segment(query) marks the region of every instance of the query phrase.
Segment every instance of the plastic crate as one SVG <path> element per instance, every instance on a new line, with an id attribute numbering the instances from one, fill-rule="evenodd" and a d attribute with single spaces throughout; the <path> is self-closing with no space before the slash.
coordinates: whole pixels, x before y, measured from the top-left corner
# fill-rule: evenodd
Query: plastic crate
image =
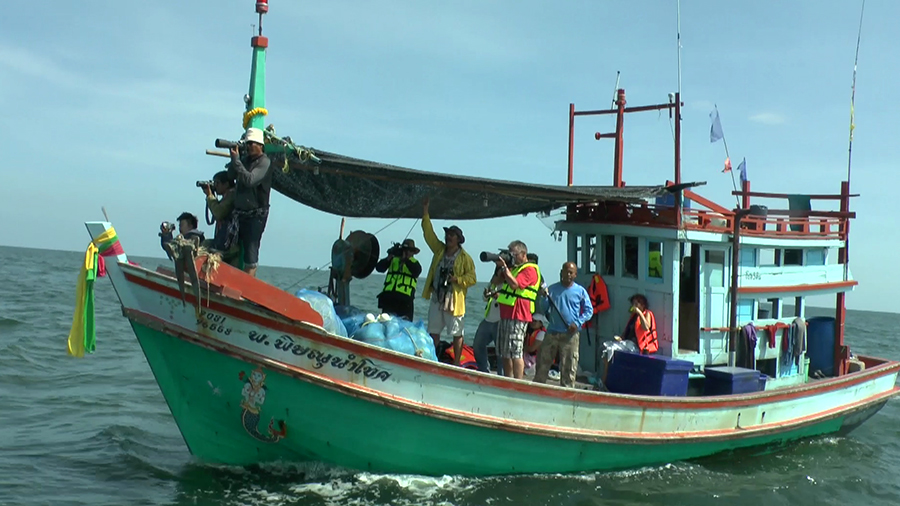
<path id="1" fill-rule="evenodd" d="M 609 391 L 615 393 L 639 395 L 664 396 L 687 396 L 689 373 L 693 367 L 693 362 L 656 355 L 642 355 L 626 352 L 616 351 L 608 367 L 606 387 Z"/>
<path id="2" fill-rule="evenodd" d="M 706 378 L 704 388 L 704 395 L 726 395 L 755 392 L 760 391 L 761 384 L 764 385 L 764 381 L 760 372 L 754 369 L 749 369 L 738 367 L 709 367 L 705 368 L 705 372 Z"/>

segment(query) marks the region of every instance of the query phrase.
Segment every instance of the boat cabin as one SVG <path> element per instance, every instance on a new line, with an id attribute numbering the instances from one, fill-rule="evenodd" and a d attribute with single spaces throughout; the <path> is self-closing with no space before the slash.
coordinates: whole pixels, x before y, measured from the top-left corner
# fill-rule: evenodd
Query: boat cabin
<path id="1" fill-rule="evenodd" d="M 657 354 L 694 363 L 692 377 L 700 377 L 708 366 L 735 366 L 737 349 L 743 344 L 742 327 L 752 323 L 757 337 L 751 365 L 767 376 L 766 390 L 806 382 L 808 377 L 836 376 L 846 372 L 850 355 L 843 343 L 844 294 L 856 285 L 848 269 L 846 247 L 849 218 L 849 183 L 844 182 L 836 195 L 802 195 L 751 192 L 749 181 L 742 181 L 742 189 L 734 192 L 741 204 L 732 210 L 708 200 L 689 187 L 651 202 L 606 202 L 568 205 L 564 220 L 556 222 L 556 230 L 566 235 L 568 258 L 579 266 L 579 283 L 589 287 L 593 274 L 601 274 L 607 286 L 612 307 L 598 316 L 590 339 L 580 339 L 580 366 L 583 371 L 598 371 L 602 344 L 621 334 L 630 316 L 630 296 L 637 293 L 645 295 L 656 318 L 660 350 Z M 622 186 L 622 124 L 625 113 L 670 108 L 680 117 L 679 100 L 658 106 L 625 108 L 625 90 L 618 90 L 618 110 L 578 112 L 570 105 L 569 184 L 573 185 L 572 143 L 575 116 L 595 114 L 618 114 L 615 134 L 596 134 L 595 138 L 615 138 L 614 186 Z M 798 316 L 807 321 L 807 341 L 798 357 L 782 351 L 791 325 Z M 835 316 L 807 319 L 807 298 L 820 295 L 835 296 Z M 667 184 L 680 184 L 680 128 L 675 129 L 675 179 Z M 839 201 L 841 211 L 813 211 L 811 201 Z"/>

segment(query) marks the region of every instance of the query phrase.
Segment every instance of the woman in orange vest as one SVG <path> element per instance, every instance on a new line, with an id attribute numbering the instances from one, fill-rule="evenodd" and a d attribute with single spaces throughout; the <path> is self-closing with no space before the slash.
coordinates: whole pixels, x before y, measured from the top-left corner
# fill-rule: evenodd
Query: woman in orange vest
<path id="1" fill-rule="evenodd" d="M 646 355 L 655 354 L 658 350 L 657 328 L 656 327 L 655 316 L 648 306 L 648 302 L 645 296 L 640 294 L 635 294 L 630 298 L 631 308 L 631 315 L 624 331 L 623 338 L 635 342 L 641 353 Z"/>

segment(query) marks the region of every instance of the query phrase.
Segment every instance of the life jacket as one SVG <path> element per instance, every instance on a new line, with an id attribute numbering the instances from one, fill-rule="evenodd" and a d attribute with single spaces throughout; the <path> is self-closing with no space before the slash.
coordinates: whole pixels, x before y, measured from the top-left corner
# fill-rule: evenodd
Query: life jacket
<path id="1" fill-rule="evenodd" d="M 607 286 L 601 275 L 595 273 L 592 278 L 588 291 L 593 310 L 593 315 L 596 316 L 597 314 L 610 308 L 610 304 Z M 585 327 L 589 329 L 592 324 L 593 318 L 585 323 Z"/>
<path id="2" fill-rule="evenodd" d="M 530 311 L 533 315 L 535 311 L 535 304 L 540 286 L 541 275 L 538 265 L 530 262 L 526 262 L 512 269 L 511 274 L 514 278 L 524 269 L 528 267 L 533 267 L 536 271 L 536 280 L 533 285 L 513 290 L 506 282 L 502 287 L 498 293 L 497 301 L 501 304 L 509 306 L 514 306 L 517 299 L 522 298 L 528 300 L 530 304 Z"/>
<path id="3" fill-rule="evenodd" d="M 658 349 L 657 330 L 654 313 L 648 309 L 644 311 L 650 325 L 650 330 L 645 330 L 639 320 L 637 313 L 633 314 L 635 335 L 637 340 L 638 347 L 642 353 L 655 353 Z"/>
<path id="4" fill-rule="evenodd" d="M 394 257 L 385 278 L 385 282 L 383 292 L 396 292 L 408 296 L 413 296 L 417 285 L 417 279 L 411 275 L 411 273 L 405 263 L 402 263 L 400 257 Z M 410 258 L 409 261 L 416 264 L 419 262 L 414 258 Z"/>
<path id="5" fill-rule="evenodd" d="M 470 346 L 464 344 L 462 348 L 460 366 L 467 369 L 477 370 L 477 363 L 475 359 L 474 349 Z M 455 360 L 455 354 L 452 344 L 441 340 L 441 348 L 443 348 L 438 355 L 440 361 L 444 363 L 453 364 Z"/>
<path id="6" fill-rule="evenodd" d="M 524 342 L 524 349 L 526 349 L 533 345 L 536 340 L 537 335 L 541 332 L 545 332 L 545 330 L 543 327 L 530 331 L 527 335 Z"/>
<path id="7" fill-rule="evenodd" d="M 492 304 L 497 303 L 497 300 L 493 296 L 487 299 L 484 315 L 484 317 L 487 318 L 490 312 L 492 305 Z"/>

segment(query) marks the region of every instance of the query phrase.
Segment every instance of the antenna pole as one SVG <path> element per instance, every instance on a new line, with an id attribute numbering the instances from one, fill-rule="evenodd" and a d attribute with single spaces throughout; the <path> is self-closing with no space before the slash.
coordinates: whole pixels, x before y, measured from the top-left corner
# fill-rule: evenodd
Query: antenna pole
<path id="1" fill-rule="evenodd" d="M 676 4 L 677 6 L 677 17 L 676 15 L 677 23 L 677 91 L 680 96 L 682 89 L 681 62 L 681 43 L 680 20 L 680 0 L 678 0 Z"/>
<path id="2" fill-rule="evenodd" d="M 859 51 L 861 39 L 861 34 L 864 12 L 865 0 L 863 0 L 861 10 L 857 41 L 853 71 L 851 91 L 850 129 L 849 138 L 847 179 L 848 186 L 851 178 L 852 145 L 853 139 L 853 132 L 855 128 L 854 120 L 855 110 L 855 91 L 857 68 Z"/>

